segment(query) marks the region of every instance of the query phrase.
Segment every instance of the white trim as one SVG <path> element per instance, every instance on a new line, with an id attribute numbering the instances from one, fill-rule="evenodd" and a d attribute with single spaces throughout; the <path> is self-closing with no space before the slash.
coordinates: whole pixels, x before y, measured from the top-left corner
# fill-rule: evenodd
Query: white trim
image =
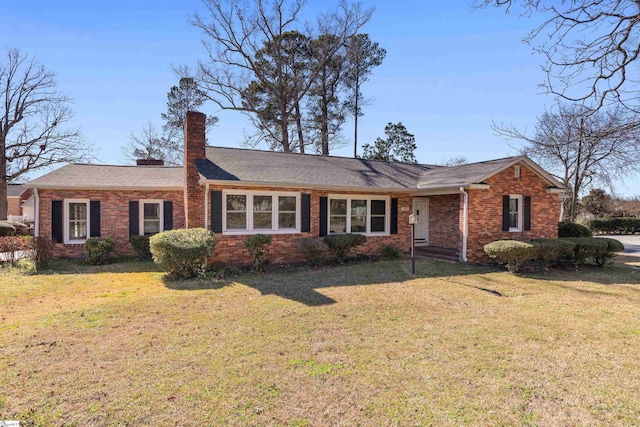
<path id="1" fill-rule="evenodd" d="M 204 222 L 203 227 L 208 230 L 209 230 L 208 222 L 209 208 L 209 184 L 207 181 L 205 188 L 205 193 L 204 214 Z"/>
<path id="2" fill-rule="evenodd" d="M 332 199 L 343 200 L 347 200 L 347 209 L 345 225 L 345 230 L 350 230 L 351 216 L 350 212 L 351 204 L 351 200 L 367 200 L 367 213 L 366 230 L 364 233 L 356 232 L 352 232 L 355 234 L 363 234 L 367 236 L 385 236 L 390 235 L 390 196 L 382 195 L 349 194 L 348 194 L 329 194 L 327 197 L 327 235 L 331 235 L 331 221 L 330 223 L 331 211 L 330 207 Z M 370 232 L 371 222 L 371 200 L 383 200 L 385 203 L 385 232 Z M 345 231 L 345 233 L 352 233 L 349 231 Z M 336 235 L 341 233 L 332 233 Z"/>
<path id="3" fill-rule="evenodd" d="M 144 235 L 144 204 L 159 204 L 159 232 L 164 231 L 164 200 L 160 199 L 138 199 L 139 211 L 139 235 Z"/>
<path id="4" fill-rule="evenodd" d="M 39 216 L 40 200 L 38 190 L 38 188 L 34 188 L 35 203 L 34 204 L 34 236 L 37 237 L 39 236 L 39 224 L 40 214 Z"/>
<path id="5" fill-rule="evenodd" d="M 63 244 L 80 244 L 84 243 L 86 239 L 77 239 L 71 240 L 69 234 L 70 231 L 69 226 L 69 204 L 82 204 L 82 203 L 86 204 L 86 235 L 88 239 L 90 236 L 90 199 L 64 199 L 63 207 Z"/>
<path id="6" fill-rule="evenodd" d="M 510 227 L 508 232 L 521 232 L 523 229 L 523 213 L 524 209 L 523 202 L 523 196 L 521 195 L 509 194 L 509 206 L 512 199 L 518 199 L 517 222 L 517 227 Z M 508 214 L 510 218 L 511 213 L 510 208 Z"/>
<path id="7" fill-rule="evenodd" d="M 300 229 L 301 209 L 301 199 L 300 192 L 245 190 L 232 189 L 222 190 L 222 235 L 241 235 L 264 234 L 296 234 L 301 233 Z M 227 195 L 240 195 L 246 196 L 246 204 L 245 229 L 231 230 L 227 230 Z M 272 229 L 253 229 L 253 196 L 272 196 Z M 279 196 L 291 197 L 295 197 L 296 201 L 295 224 L 295 228 L 278 229 L 278 214 Z"/>
<path id="8" fill-rule="evenodd" d="M 544 191 L 551 194 L 565 194 L 566 192 L 566 190 L 559 188 L 548 188 Z"/>

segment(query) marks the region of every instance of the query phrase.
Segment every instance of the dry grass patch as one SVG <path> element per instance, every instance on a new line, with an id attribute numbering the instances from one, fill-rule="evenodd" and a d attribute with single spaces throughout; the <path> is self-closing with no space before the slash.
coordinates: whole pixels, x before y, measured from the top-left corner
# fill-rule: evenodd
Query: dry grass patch
<path id="1" fill-rule="evenodd" d="M 464 265 L 420 260 L 415 279 L 406 260 L 295 272 L 239 276 L 229 281 L 200 280 L 163 283 L 163 275 L 146 262 L 98 268 L 75 267 L 52 274 L 30 276 L 5 270 L 0 273 L 0 419 L 21 419 L 25 425 L 155 426 L 160 425 L 479 425 L 552 425 L 635 424 L 640 418 L 638 362 L 640 358 L 640 272 L 621 266 L 522 277 Z"/>

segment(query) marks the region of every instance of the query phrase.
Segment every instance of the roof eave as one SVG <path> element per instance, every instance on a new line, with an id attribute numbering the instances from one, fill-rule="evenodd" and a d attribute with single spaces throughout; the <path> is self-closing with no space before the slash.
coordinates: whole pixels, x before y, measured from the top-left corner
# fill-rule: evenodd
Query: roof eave
<path id="1" fill-rule="evenodd" d="M 39 184 L 27 184 L 28 188 L 46 190 L 91 190 L 114 191 L 164 191 L 162 190 L 171 191 L 183 191 L 185 186 L 111 186 L 67 186 L 61 185 Z"/>
<path id="2" fill-rule="evenodd" d="M 207 183 L 210 185 L 231 186 L 252 187 L 280 187 L 304 189 L 315 190 L 333 190 L 348 191 L 371 192 L 413 192 L 417 190 L 416 188 L 406 187 L 373 187 L 351 186 L 326 185 L 318 184 L 307 184 L 284 182 L 248 181 L 214 180 L 206 178 L 200 181 L 202 184 Z"/>

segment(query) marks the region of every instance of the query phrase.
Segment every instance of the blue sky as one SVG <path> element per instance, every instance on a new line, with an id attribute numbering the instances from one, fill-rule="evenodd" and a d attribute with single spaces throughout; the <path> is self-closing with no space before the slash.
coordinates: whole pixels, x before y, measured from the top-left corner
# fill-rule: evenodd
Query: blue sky
<path id="1" fill-rule="evenodd" d="M 418 160 L 423 163 L 437 163 L 461 154 L 471 162 L 512 155 L 517 152 L 491 130 L 492 122 L 516 125 L 520 129 L 533 129 L 538 115 L 554 101 L 537 87 L 545 78 L 540 68 L 543 59 L 520 40 L 536 25 L 536 17 L 519 17 L 515 9 L 509 16 L 496 9 L 471 10 L 472 0 L 438 2 L 414 0 L 381 1 L 363 1 L 364 6 L 376 8 L 372 18 L 363 31 L 387 50 L 387 57 L 363 88 L 365 95 L 373 100 L 360 121 L 359 139 L 362 143 L 375 141 L 388 122 L 401 122 L 416 136 Z M 166 109 L 166 93 L 178 81 L 171 67 L 184 64 L 192 66 L 205 57 L 198 30 L 187 23 L 187 15 L 205 12 L 201 0 L 114 0 L 109 2 L 28 0 L 8 2 L 0 13 L 0 42 L 35 56 L 44 66 L 57 73 L 58 88 L 73 99 L 74 123 L 81 127 L 84 138 L 95 146 L 98 162 L 115 164 L 126 163 L 119 148 L 127 143 L 130 133 L 138 133 L 149 119 L 161 128 L 160 114 Z M 219 125 L 207 135 L 211 145 L 241 147 L 245 129 L 250 130 L 247 119 L 241 113 L 217 111 L 212 104 L 204 107 L 203 112 L 220 117 Z M 619 194 L 640 194 L 640 182 L 630 181 L 617 187 Z M 330 154 L 349 156 L 353 150 L 350 143 L 346 148 L 335 150 Z M 348 121 L 344 127 L 344 136 L 351 141 L 354 124 Z"/>

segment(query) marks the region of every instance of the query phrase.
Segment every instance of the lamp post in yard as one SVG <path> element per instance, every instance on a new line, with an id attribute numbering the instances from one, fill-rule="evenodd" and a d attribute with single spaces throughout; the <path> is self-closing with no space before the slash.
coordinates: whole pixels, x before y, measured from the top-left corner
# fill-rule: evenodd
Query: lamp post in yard
<path id="1" fill-rule="evenodd" d="M 415 275 L 415 225 L 417 222 L 417 215 L 413 214 L 409 215 L 409 225 L 410 223 L 412 229 L 411 238 L 411 249 L 412 269 L 412 274 Z"/>

